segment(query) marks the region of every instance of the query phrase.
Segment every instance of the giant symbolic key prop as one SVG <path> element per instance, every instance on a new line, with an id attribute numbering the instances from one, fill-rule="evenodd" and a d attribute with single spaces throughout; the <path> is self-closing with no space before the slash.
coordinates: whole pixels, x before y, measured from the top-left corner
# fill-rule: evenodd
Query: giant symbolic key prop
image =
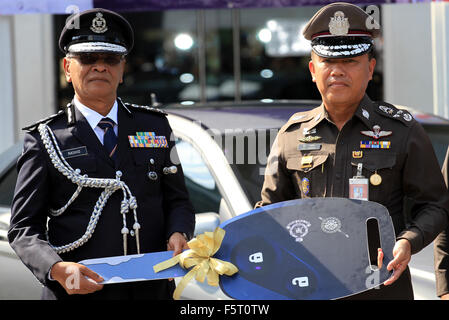
<path id="1" fill-rule="evenodd" d="M 391 276 L 391 272 L 387 271 L 385 266 L 393 259 L 392 252 L 395 241 L 394 229 L 387 209 L 378 203 L 340 198 L 313 198 L 282 202 L 256 209 L 229 220 L 219 226 L 226 232 L 218 236 L 222 241 L 219 245 L 210 238 L 216 237 L 217 233 L 200 236 L 190 241 L 198 243 L 201 238 L 206 241 L 212 241 L 211 257 L 218 260 L 209 265 L 220 264 L 219 270 L 226 270 L 219 277 L 219 285 L 225 294 L 236 299 L 334 299 L 362 292 L 381 284 Z M 104 284 L 111 283 L 150 280 L 185 276 L 189 271 L 176 264 L 180 257 L 171 260 L 172 251 L 86 260 L 80 262 L 95 271 L 105 279 Z M 187 268 L 195 264 L 185 282 L 194 277 L 202 281 L 206 276 L 212 285 L 217 283 L 218 275 L 206 268 L 201 269 L 198 265 L 208 263 L 212 260 L 207 257 L 197 263 L 187 264 Z M 377 244 L 368 242 L 368 234 L 376 234 L 384 254 L 384 268 L 377 269 L 369 247 L 377 254 Z M 193 252 L 183 251 L 184 258 Z M 152 270 L 155 265 L 158 272 Z M 234 265 L 238 270 L 233 270 Z"/>

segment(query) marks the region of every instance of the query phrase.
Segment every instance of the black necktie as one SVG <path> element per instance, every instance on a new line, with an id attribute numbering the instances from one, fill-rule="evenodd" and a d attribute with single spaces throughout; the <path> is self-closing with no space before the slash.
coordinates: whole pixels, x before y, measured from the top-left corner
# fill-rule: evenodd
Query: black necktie
<path id="1" fill-rule="evenodd" d="M 116 157 L 117 141 L 117 137 L 114 131 L 114 128 L 115 122 L 109 118 L 102 118 L 98 124 L 98 125 L 104 132 L 104 140 L 103 144 L 110 158 L 115 162 L 117 155 Z"/>

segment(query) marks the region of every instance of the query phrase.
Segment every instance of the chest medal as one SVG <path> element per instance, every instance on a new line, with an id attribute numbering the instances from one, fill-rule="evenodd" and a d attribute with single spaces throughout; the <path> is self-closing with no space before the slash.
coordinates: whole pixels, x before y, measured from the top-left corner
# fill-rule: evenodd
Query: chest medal
<path id="1" fill-rule="evenodd" d="M 381 176 L 377 173 L 377 170 L 375 173 L 371 175 L 369 179 L 371 184 L 374 186 L 377 186 L 381 184 L 382 180 Z"/>

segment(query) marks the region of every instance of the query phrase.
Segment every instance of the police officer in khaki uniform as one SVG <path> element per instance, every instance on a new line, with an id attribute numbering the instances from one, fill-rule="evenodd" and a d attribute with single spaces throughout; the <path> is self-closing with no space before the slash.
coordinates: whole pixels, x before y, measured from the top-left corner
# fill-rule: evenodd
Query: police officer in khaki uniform
<path id="1" fill-rule="evenodd" d="M 322 104 L 312 111 L 295 113 L 280 130 L 270 153 L 260 200 L 255 207 L 292 199 L 312 197 L 342 197 L 379 202 L 388 209 L 394 224 L 397 240 L 393 251 L 394 259 L 386 266 L 388 270 L 394 270 L 392 277 L 377 289 L 373 289 L 350 298 L 371 299 L 414 299 L 410 275 L 407 265 L 412 255 L 426 246 L 442 231 L 448 220 L 449 197 L 430 141 L 420 124 L 414 120 L 410 113 L 385 102 L 373 102 L 365 93 L 368 83 L 372 77 L 376 61 L 373 57 L 373 39 L 380 34 L 380 26 L 366 12 L 354 5 L 340 2 L 325 6 L 313 16 L 304 30 L 305 39 L 311 40 L 312 52 L 309 67 L 312 77 L 322 95 Z M 410 214 L 406 214 L 404 202 L 410 204 Z M 383 260 L 381 251 L 379 261 Z"/>
<path id="2" fill-rule="evenodd" d="M 449 225 L 443 232 L 438 235 L 434 242 L 434 261 L 435 265 L 436 287 L 436 292 L 439 297 L 444 300 L 449 300 L 449 233 Z M 447 187 L 449 180 L 449 148 L 448 148 L 445 160 L 443 164 L 442 171 L 446 185 Z"/>

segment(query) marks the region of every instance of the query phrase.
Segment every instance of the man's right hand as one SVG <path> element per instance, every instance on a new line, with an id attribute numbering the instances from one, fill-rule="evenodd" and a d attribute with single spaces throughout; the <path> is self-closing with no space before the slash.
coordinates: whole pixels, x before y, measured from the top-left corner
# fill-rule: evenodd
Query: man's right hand
<path id="1" fill-rule="evenodd" d="M 85 266 L 74 262 L 58 262 L 52 266 L 50 273 L 51 278 L 59 282 L 69 295 L 76 294 L 87 294 L 95 292 L 102 289 L 104 285 L 100 284 L 104 279 L 96 273 Z"/>

